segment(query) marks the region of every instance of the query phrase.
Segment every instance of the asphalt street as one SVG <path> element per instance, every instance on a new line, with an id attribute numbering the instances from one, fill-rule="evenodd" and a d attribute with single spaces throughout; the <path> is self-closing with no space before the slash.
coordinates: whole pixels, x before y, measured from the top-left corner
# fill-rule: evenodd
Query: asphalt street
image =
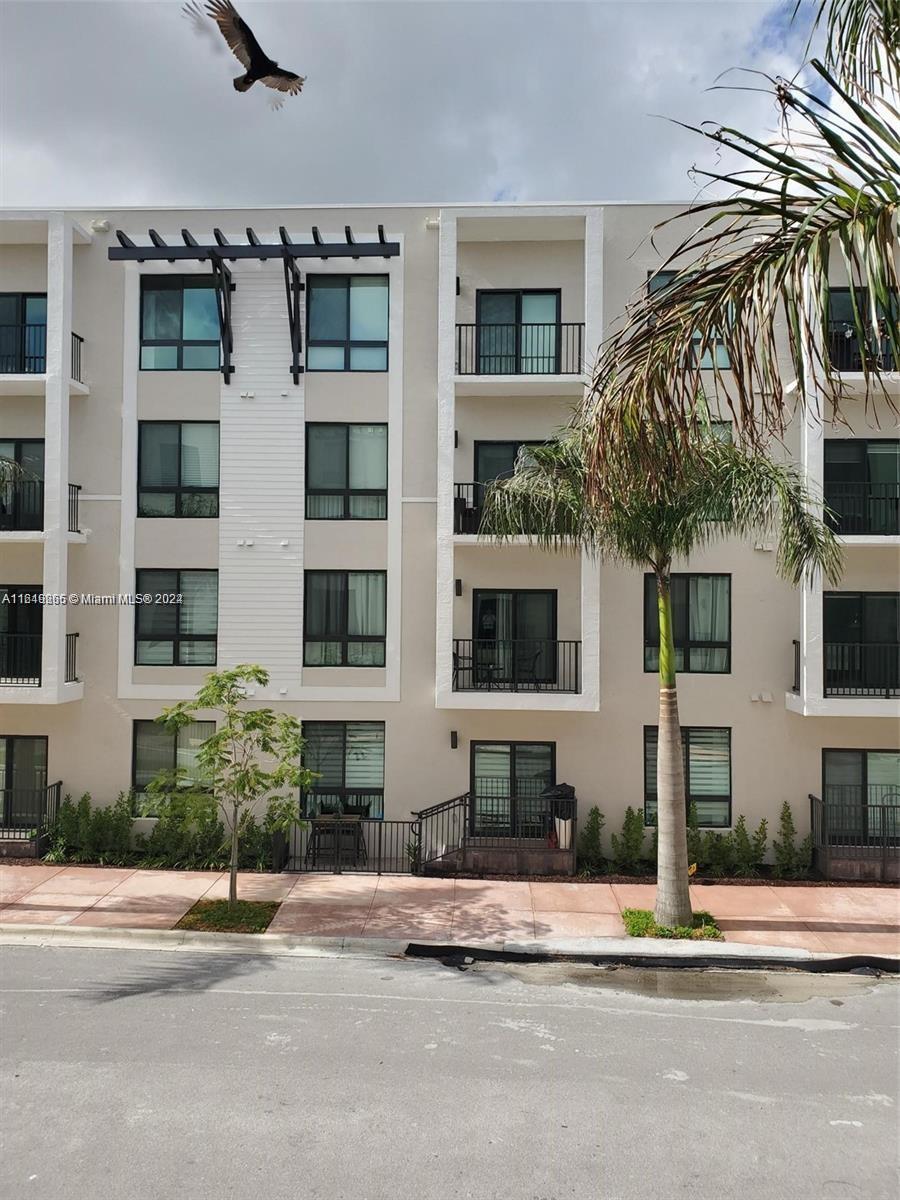
<path id="1" fill-rule="evenodd" d="M 433 963 L 383 959 L 278 958 L 199 953 L 23 946 L 0 951 L 0 1194 L 8 1200 L 175 1200 L 283 1200 L 494 1200 L 673 1200 L 896 1200 L 899 983 L 854 977 L 479 966 L 463 971 Z"/>

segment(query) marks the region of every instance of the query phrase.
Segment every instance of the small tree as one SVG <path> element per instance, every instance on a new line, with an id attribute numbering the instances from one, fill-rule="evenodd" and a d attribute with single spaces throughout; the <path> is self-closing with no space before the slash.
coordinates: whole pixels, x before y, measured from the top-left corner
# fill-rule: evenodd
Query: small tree
<path id="1" fill-rule="evenodd" d="M 267 686 L 269 673 L 261 666 L 245 664 L 209 675 L 194 699 L 164 710 L 156 720 L 174 734 L 197 719 L 198 713 L 216 713 L 216 731 L 201 744 L 197 758 L 199 779 L 183 791 L 186 799 L 208 806 L 211 792 L 221 812 L 230 838 L 230 858 L 229 905 L 237 901 L 237 873 L 242 817 L 266 797 L 279 803 L 270 806 L 269 814 L 279 814 L 278 829 L 268 827 L 274 817 L 267 818 L 268 832 L 286 831 L 300 819 L 291 794 L 308 787 L 316 776 L 300 764 L 303 741 L 299 722 L 291 716 L 245 705 L 248 685 Z M 153 782 L 155 791 L 170 790 L 173 780 L 172 772 L 162 772 Z M 176 772 L 175 787 L 184 785 L 184 772 Z"/>

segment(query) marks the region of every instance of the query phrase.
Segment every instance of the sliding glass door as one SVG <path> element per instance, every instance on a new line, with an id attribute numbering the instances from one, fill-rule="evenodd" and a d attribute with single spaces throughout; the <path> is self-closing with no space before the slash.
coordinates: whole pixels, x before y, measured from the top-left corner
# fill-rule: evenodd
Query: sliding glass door
<path id="1" fill-rule="evenodd" d="M 33 825 L 37 815 L 43 813 L 44 794 L 47 786 L 47 741 L 46 737 L 22 736 L 0 736 L 0 824 L 7 828 Z"/>
<path id="2" fill-rule="evenodd" d="M 476 300 L 476 319 L 478 335 L 478 374 L 556 374 L 559 369 L 560 292 L 556 291 L 524 290 L 479 291 Z"/>
<path id="3" fill-rule="evenodd" d="M 521 837 L 536 838 L 545 837 L 548 831 L 546 814 L 549 810 L 547 803 L 540 798 L 545 789 L 555 783 L 555 744 L 523 742 L 473 742 L 471 753 L 471 833 L 476 836 Z"/>
<path id="4" fill-rule="evenodd" d="M 557 592 L 548 590 L 512 590 L 506 591 L 478 589 L 474 593 L 474 612 L 473 617 L 475 682 L 484 686 L 497 686 L 504 689 L 554 682 L 556 675 Z"/>

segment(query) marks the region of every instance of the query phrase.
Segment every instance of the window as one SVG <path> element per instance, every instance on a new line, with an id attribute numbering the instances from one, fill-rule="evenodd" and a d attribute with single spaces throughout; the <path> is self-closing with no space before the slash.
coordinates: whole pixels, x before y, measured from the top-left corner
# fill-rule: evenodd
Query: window
<path id="1" fill-rule="evenodd" d="M 711 369 L 714 365 L 720 369 L 729 369 L 730 361 L 725 345 L 717 339 L 714 344 L 715 359 L 709 347 L 705 350 L 701 358 L 700 365 L 701 369 Z M 647 285 L 649 295 L 653 295 L 665 289 L 680 272 L 673 270 L 663 270 L 649 275 Z M 699 346 L 700 339 L 699 334 L 695 334 L 693 340 L 695 351 Z"/>
<path id="2" fill-rule="evenodd" d="M 475 482 L 483 485 L 498 479 L 509 478 L 513 473 L 522 446 L 529 448 L 542 445 L 541 440 L 531 441 L 476 441 L 474 446 L 475 468 Z"/>
<path id="3" fill-rule="evenodd" d="M 900 695 L 900 593 L 826 592 L 823 596 L 824 672 L 825 691 L 827 695 Z"/>
<path id="4" fill-rule="evenodd" d="M 729 673 L 731 649 L 730 574 L 672 574 L 671 579 L 671 593 L 676 665 L 677 672 L 708 673 Z M 659 631 L 656 577 L 647 573 L 644 577 L 644 670 L 650 672 L 659 670 Z"/>
<path id="5" fill-rule="evenodd" d="M 202 276 L 160 276 L 142 276 L 141 283 L 141 343 L 140 366 L 142 370 L 218 370 L 220 363 L 220 331 L 216 287 L 210 278 Z"/>
<path id="6" fill-rule="evenodd" d="M 302 813 L 306 816 L 352 815 L 367 818 L 383 818 L 385 725 L 381 722 L 321 722 L 304 721 L 302 727 L 304 740 L 303 765 L 320 776 L 301 798 Z"/>
<path id="7" fill-rule="evenodd" d="M 304 666 L 342 666 L 383 667 L 385 663 L 386 577 L 385 571 L 307 571 L 305 575 Z"/>
<path id="8" fill-rule="evenodd" d="M 728 828 L 731 823 L 731 730 L 727 728 L 682 727 L 681 731 L 684 754 L 685 782 L 687 805 L 695 804 L 698 824 L 702 826 Z M 657 805 L 657 726 L 646 726 L 644 732 L 645 756 L 644 817 L 646 826 L 655 824 Z"/>
<path id="9" fill-rule="evenodd" d="M 308 318 L 306 366 L 311 371 L 387 371 L 388 362 L 389 285 L 387 275 L 326 275 L 308 277 Z"/>
<path id="10" fill-rule="evenodd" d="M 824 443 L 824 496 L 826 505 L 831 511 L 828 518 L 835 531 L 842 534 L 900 535 L 900 439 L 855 439 L 827 439 Z"/>
<path id="11" fill-rule="evenodd" d="M 139 422 L 138 517 L 217 517 L 219 498 L 219 424 L 215 422 Z"/>
<path id="12" fill-rule="evenodd" d="M 385 519 L 387 514 L 387 426 L 383 424 L 353 424 L 311 423 L 306 426 L 306 518 L 320 520 Z"/>
<path id="13" fill-rule="evenodd" d="M 12 293 L 0 293 L 0 373 L 19 374 L 43 374 L 46 370 L 47 302 L 46 294 Z"/>
<path id="14" fill-rule="evenodd" d="M 134 720 L 133 725 L 132 787 L 137 799 L 142 798 L 148 784 L 161 772 L 179 772 L 183 781 L 180 786 L 187 787 L 202 785 L 197 762 L 198 751 L 205 740 L 215 732 L 215 721 L 195 721 L 185 726 L 176 733 L 170 732 L 153 720 Z M 135 806 L 135 815 L 155 815 L 145 808 L 142 799 Z"/>
<path id="15" fill-rule="evenodd" d="M 887 834 L 892 837 L 900 837 L 900 751 L 825 749 L 823 753 L 823 793 L 828 831 L 837 841 L 846 843 L 850 839 Z"/>
<path id="16" fill-rule="evenodd" d="M 152 597 L 150 602 L 139 604 L 136 609 L 136 640 L 135 661 L 136 665 L 175 665 L 180 666 L 215 665 L 217 649 L 218 572 L 214 570 L 172 570 L 144 569 L 137 572 L 136 590 L 138 594 Z"/>
<path id="17" fill-rule="evenodd" d="M 39 530 L 43 528 L 44 489 L 44 439 L 17 439 L 13 440 L 0 440 L 0 458 L 13 462 L 22 470 L 16 478 L 0 479 L 0 530 Z"/>
<path id="18" fill-rule="evenodd" d="M 0 736 L 0 826 L 7 829 L 19 827 L 30 828 L 39 823 L 45 814 L 45 793 L 47 786 L 47 767 L 48 739 L 43 736 Z"/>
<path id="19" fill-rule="evenodd" d="M 829 348 L 833 367 L 839 371 L 860 372 L 863 368 L 863 354 L 856 332 L 854 314 L 854 303 L 858 315 L 868 324 L 872 322 L 869 290 L 865 288 L 834 287 L 829 290 L 828 309 Z M 887 314 L 884 302 L 876 299 L 878 330 L 872 329 L 865 356 L 872 364 L 888 370 L 895 369 L 891 345 L 885 328 Z M 895 321 L 900 307 L 900 296 L 894 291 L 891 295 L 890 307 Z"/>
<path id="20" fill-rule="evenodd" d="M 471 748 L 472 833 L 478 835 L 546 837 L 547 829 L 544 823 L 546 803 L 539 800 L 545 789 L 555 782 L 555 743 L 531 742 L 473 742 Z"/>
<path id="21" fill-rule="evenodd" d="M 534 373 L 553 374 L 559 372 L 560 325 L 560 307 L 561 295 L 559 290 L 493 290 L 476 292 L 476 323 L 478 335 L 478 374 L 527 374 Z"/>

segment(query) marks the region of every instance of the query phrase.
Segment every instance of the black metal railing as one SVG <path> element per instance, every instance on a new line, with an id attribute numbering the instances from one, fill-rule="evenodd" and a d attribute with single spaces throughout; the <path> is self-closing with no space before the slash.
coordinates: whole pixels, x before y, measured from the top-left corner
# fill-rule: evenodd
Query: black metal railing
<path id="1" fill-rule="evenodd" d="M 859 372 L 863 371 L 863 361 L 864 353 L 869 366 L 888 371 L 896 369 L 889 339 L 885 336 L 874 338 L 868 346 L 861 347 L 858 337 L 852 327 L 842 322 L 831 322 L 829 326 L 829 353 L 833 368 L 838 371 Z"/>
<path id="2" fill-rule="evenodd" d="M 482 375 L 583 374 L 584 323 L 512 323 L 508 324 L 456 324 L 456 355 L 455 370 L 457 375 Z"/>
<path id="3" fill-rule="evenodd" d="M 30 634 L 0 633 L 0 686 L 41 686 L 41 634 Z"/>
<path id="4" fill-rule="evenodd" d="M 453 639 L 453 691 L 480 691 L 576 693 L 580 691 L 580 641 L 533 639 Z"/>
<path id="5" fill-rule="evenodd" d="M 14 788 L 0 788 L 0 840 L 37 840 L 43 838 L 57 817 L 61 795 L 61 781 L 47 786 L 32 789 Z"/>
<path id="6" fill-rule="evenodd" d="M 793 678 L 792 689 L 794 693 L 800 693 L 801 689 L 801 644 L 799 640 L 794 639 L 792 644 L 793 648 Z"/>
<path id="7" fill-rule="evenodd" d="M 824 692 L 826 696 L 891 697 L 900 695 L 900 643 L 825 642 L 824 647 Z"/>
<path id="8" fill-rule="evenodd" d="M 900 535 L 900 483 L 848 482 L 826 482 L 824 488 L 825 504 L 830 511 L 827 517 L 829 525 L 837 534 L 850 535 L 858 534 Z"/>
<path id="9" fill-rule="evenodd" d="M 44 518 L 44 481 L 35 479 L 17 479 L 0 483 L 0 531 L 23 531 L 42 530 Z"/>
<path id="10" fill-rule="evenodd" d="M 79 518 L 79 502 L 81 485 L 69 483 L 68 486 L 68 528 L 69 532 L 80 533 Z"/>
<path id="11" fill-rule="evenodd" d="M 76 632 L 66 634 L 65 657 L 65 682 L 69 683 L 78 681 L 77 669 L 77 645 L 79 634 Z"/>
<path id="12" fill-rule="evenodd" d="M 460 852 L 465 842 L 469 817 L 469 792 L 411 814 L 416 819 L 417 847 L 416 863 L 418 872 L 423 873 L 458 869 Z"/>
<path id="13" fill-rule="evenodd" d="M 461 534 L 476 535 L 479 531 L 484 504 L 486 485 L 481 483 L 463 483 L 454 485 L 454 534 Z"/>
<path id="14" fill-rule="evenodd" d="M 353 872 L 384 873 L 411 873 L 415 868 L 417 840 L 413 821 L 328 816 L 311 818 L 294 828 L 291 838 L 289 870 L 335 873 Z"/>
<path id="15" fill-rule="evenodd" d="M 43 374 L 46 370 L 46 351 L 47 329 L 46 324 L 28 323 L 0 324 L 0 374 Z"/>
<path id="16" fill-rule="evenodd" d="M 79 383 L 83 382 L 82 371 L 82 362 L 84 339 L 73 331 L 71 334 L 71 379 Z"/>
<path id="17" fill-rule="evenodd" d="M 900 857 L 900 786 L 882 785 L 827 785 L 821 798 L 810 793 L 811 823 L 815 867 L 827 877 L 831 874 L 833 859 L 881 862 L 883 879 L 887 877 L 887 860 Z"/>

